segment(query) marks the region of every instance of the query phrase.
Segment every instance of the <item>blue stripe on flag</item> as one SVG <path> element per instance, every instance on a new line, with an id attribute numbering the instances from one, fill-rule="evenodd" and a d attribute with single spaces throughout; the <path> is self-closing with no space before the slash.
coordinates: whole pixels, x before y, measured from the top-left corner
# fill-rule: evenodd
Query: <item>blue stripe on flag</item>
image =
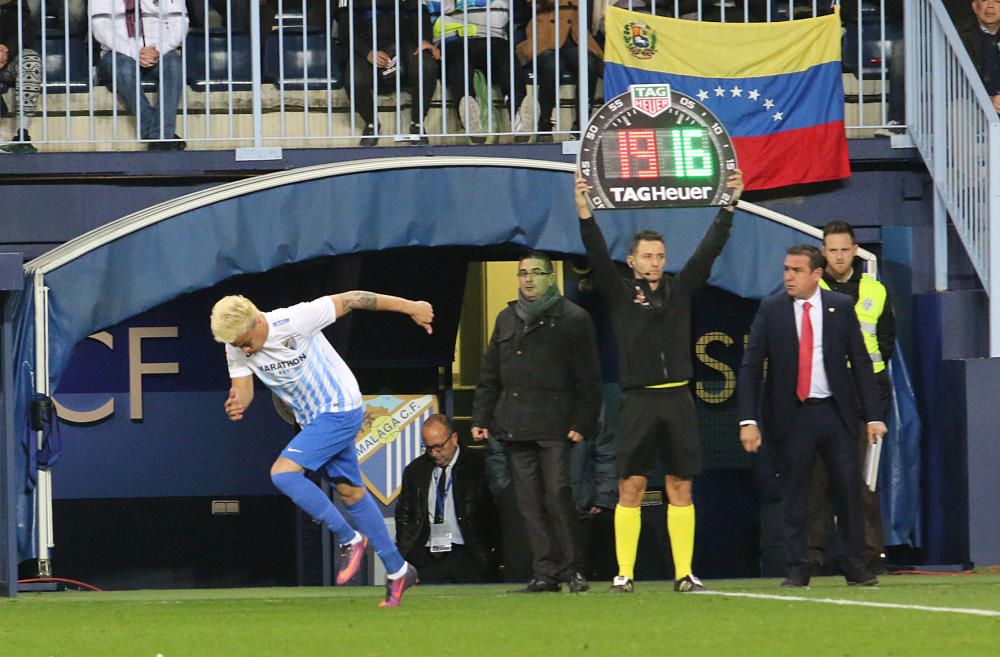
<path id="1" fill-rule="evenodd" d="M 732 137 L 754 137 L 841 121 L 844 117 L 844 100 L 841 81 L 841 62 L 824 63 L 798 73 L 752 78 L 705 78 L 646 71 L 608 62 L 605 66 L 605 88 L 607 101 L 626 91 L 630 84 L 669 83 L 673 89 L 697 99 L 719 118 Z M 770 101 L 773 105 L 766 109 L 765 101 Z M 756 98 L 751 98 L 752 91 L 757 93 Z"/>

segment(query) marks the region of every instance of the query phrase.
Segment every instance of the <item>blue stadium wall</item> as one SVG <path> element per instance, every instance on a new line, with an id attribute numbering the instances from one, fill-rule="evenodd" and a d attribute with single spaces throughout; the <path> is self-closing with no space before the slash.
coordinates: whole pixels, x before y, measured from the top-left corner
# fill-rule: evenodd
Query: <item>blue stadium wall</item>
<path id="1" fill-rule="evenodd" d="M 212 404 L 192 403 L 201 396 L 217 396 L 227 386 L 224 368 L 201 320 L 206 300 L 195 294 L 151 311 L 111 329 L 117 348 L 112 351 L 89 339 L 80 344 L 56 396 L 67 406 L 82 410 L 114 397 L 117 411 L 98 426 L 67 428 L 63 434 L 68 445 L 78 431 L 87 431 L 90 449 L 65 452 L 56 489 L 57 541 L 74 531 L 93 544 L 93 528 L 75 521 L 97 500 L 134 501 L 126 507 L 142 510 L 130 520 L 154 520 L 172 497 L 203 501 L 217 495 L 239 495 L 261 500 L 262 518 L 287 517 L 293 512 L 273 492 L 263 472 L 288 431 L 264 403 L 255 406 L 254 431 L 234 433 L 221 414 L 199 411 Z M 282 163 L 234 163 L 231 153 L 186 153 L 181 157 L 141 154 L 104 154 L 45 157 L 1 183 L 4 221 L 0 234 L 0 251 L 22 251 L 30 258 L 87 230 L 154 203 L 241 177 L 358 155 L 358 151 L 288 151 Z M 818 226 L 833 218 L 847 218 L 859 227 L 859 242 L 884 244 L 881 267 L 899 308 L 902 347 L 911 359 L 922 352 L 913 329 L 912 298 L 930 290 L 930 228 L 926 175 L 911 153 L 898 153 L 863 143 L 851 145 L 855 174 L 849 181 L 747 198 Z M 722 520 L 699 529 L 710 543 L 734 546 L 730 558 L 701 565 L 714 575 L 748 575 L 756 555 L 754 509 L 733 504 L 752 487 L 747 469 L 715 468 L 703 480 L 700 516 Z M 144 439 L 130 443 L 123 436 L 135 433 L 136 421 L 128 418 L 128 330 L 138 326 L 178 326 L 178 340 L 144 339 L 141 359 L 145 362 L 179 362 L 181 376 L 145 376 L 142 381 Z M 489 155 L 568 160 L 556 148 L 539 146 L 529 149 L 491 147 Z M 181 582 L 214 583 L 211 573 L 176 572 L 167 567 L 158 575 L 167 584 Z M 976 282 L 958 253 L 950 276 L 955 287 L 974 287 Z M 965 547 L 944 542 L 936 548 L 935 561 L 961 561 Z M 221 528 L 201 523 L 199 539 L 209 544 Z M 921 394 L 925 416 L 933 416 L 940 399 Z M 426 154 L 483 154 L 483 150 L 436 148 Z M 741 344 L 740 318 L 721 329 Z M 237 544 L 257 534 L 252 527 L 230 532 Z M 421 149 L 379 149 L 377 155 L 411 155 Z M 126 541 L 130 530 L 126 524 L 104 549 Z M 731 366 L 738 364 L 738 350 L 720 358 Z M 288 570 L 271 575 L 281 583 L 293 576 Z M 139 585 L 149 585 L 149 572 L 136 575 Z M 286 547 L 276 546 L 271 554 L 288 556 Z M 115 527 L 115 517 L 105 508 L 109 527 Z M 183 518 L 190 512 L 176 509 L 167 513 Z M 243 572 L 222 581 L 240 583 Z M 375 362 L 373 384 L 380 377 Z M 953 472 L 945 471 L 940 476 L 953 479 Z"/>

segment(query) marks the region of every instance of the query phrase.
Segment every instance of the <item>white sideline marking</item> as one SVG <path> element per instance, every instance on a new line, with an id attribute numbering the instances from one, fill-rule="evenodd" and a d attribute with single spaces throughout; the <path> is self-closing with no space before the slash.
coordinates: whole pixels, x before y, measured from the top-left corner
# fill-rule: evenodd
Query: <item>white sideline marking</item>
<path id="1" fill-rule="evenodd" d="M 913 605 L 824 598 L 812 598 L 808 597 L 738 592 L 710 591 L 701 591 L 697 595 L 711 595 L 787 601 L 801 601 L 850 606 L 857 606 L 925 611 L 943 613 L 953 613 L 969 615 L 992 617 L 1000 617 L 1000 611 L 964 608 L 938 607 L 919 605 Z"/>

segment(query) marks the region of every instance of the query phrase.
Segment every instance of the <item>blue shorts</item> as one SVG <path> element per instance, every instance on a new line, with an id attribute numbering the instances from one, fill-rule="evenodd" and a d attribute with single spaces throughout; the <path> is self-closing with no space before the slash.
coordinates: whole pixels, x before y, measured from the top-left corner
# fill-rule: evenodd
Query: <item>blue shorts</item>
<path id="1" fill-rule="evenodd" d="M 362 407 L 353 410 L 339 413 L 326 413 L 318 415 L 291 440 L 281 452 L 281 456 L 293 461 L 307 470 L 314 471 L 324 469 L 329 479 L 334 482 L 346 482 L 354 486 L 364 486 L 355 449 L 355 441 L 365 415 Z"/>

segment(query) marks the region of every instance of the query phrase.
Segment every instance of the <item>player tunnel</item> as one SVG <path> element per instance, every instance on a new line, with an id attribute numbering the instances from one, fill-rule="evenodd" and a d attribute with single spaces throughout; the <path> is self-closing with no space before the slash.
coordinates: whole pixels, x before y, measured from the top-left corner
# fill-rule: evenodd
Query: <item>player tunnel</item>
<path id="1" fill-rule="evenodd" d="M 14 396 L 15 435 L 7 437 L 33 447 L 15 450 L 17 485 L 37 479 L 32 495 L 9 503 L 18 508 L 19 558 L 46 557 L 51 528 L 50 508 L 52 471 L 40 468 L 29 420 L 30 395 L 55 391 L 75 348 L 87 336 L 181 297 L 211 288 L 239 290 L 240 276 L 259 275 L 295 265 L 316 295 L 355 287 L 359 279 L 409 295 L 437 298 L 440 335 L 430 350 L 406 355 L 406 340 L 381 340 L 360 321 L 352 329 L 356 358 L 389 354 L 417 362 L 447 362 L 454 344 L 464 272 L 469 253 L 532 248 L 557 254 L 582 255 L 572 191 L 572 163 L 473 157 L 412 157 L 315 166 L 248 179 L 177 198 L 115 221 L 59 247 L 26 265 L 24 289 L 15 295 Z M 784 248 L 818 232 L 806 225 L 744 202 L 737 214 L 730 240 L 715 266 L 710 284 L 744 298 L 759 298 L 779 288 Z M 629 239 L 638 229 L 651 227 L 665 234 L 670 269 L 675 272 L 693 252 L 716 212 L 709 207 L 673 210 L 625 210 L 598 214 L 612 254 L 623 262 Z M 261 299 L 262 307 L 290 301 L 277 289 L 273 299 Z"/>

